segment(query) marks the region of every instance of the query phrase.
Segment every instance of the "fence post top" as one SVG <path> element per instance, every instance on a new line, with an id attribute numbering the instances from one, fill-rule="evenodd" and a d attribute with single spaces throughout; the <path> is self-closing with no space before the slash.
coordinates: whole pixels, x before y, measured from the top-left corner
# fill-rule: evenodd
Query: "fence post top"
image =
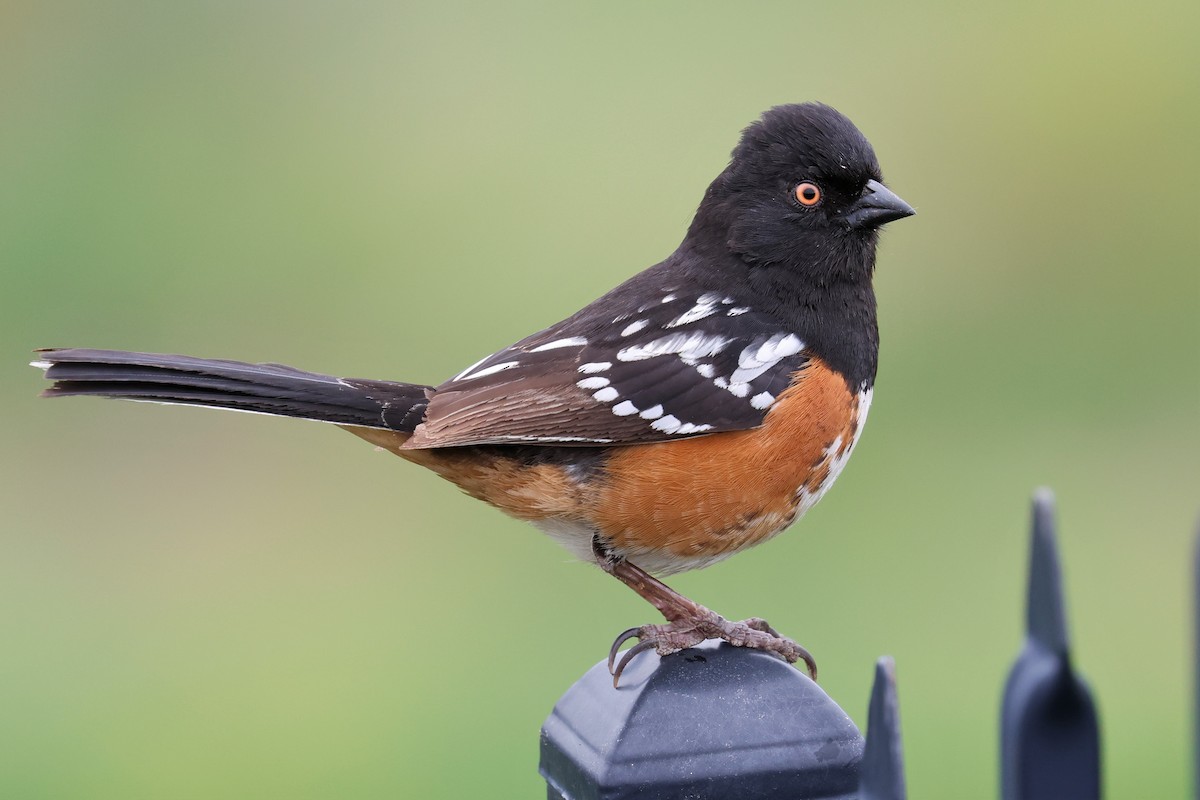
<path id="1" fill-rule="evenodd" d="M 560 798 L 676 798 L 684 796 L 758 798 L 797 796 L 816 798 L 848 798 L 856 795 L 864 740 L 853 722 L 825 692 L 800 671 L 770 653 L 710 642 L 661 659 L 650 652 L 636 658 L 622 676 L 620 688 L 615 690 L 605 661 L 592 668 L 561 698 L 542 728 L 540 771 Z"/>

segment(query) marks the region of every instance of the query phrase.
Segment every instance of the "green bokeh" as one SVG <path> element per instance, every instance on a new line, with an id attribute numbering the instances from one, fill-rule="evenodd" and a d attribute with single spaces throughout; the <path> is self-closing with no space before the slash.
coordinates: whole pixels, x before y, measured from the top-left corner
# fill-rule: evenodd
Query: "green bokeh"
<path id="1" fill-rule="evenodd" d="M 643 601 L 528 528 L 464 498 L 431 475 L 321 425 L 95 401 L 38 402 L 38 374 L 21 366 L 34 346 L 98 346 L 277 361 L 341 374 L 437 382 L 489 351 L 557 319 L 672 249 L 742 127 L 771 104 L 819 98 L 847 112 L 874 141 L 890 184 L 921 213 L 887 230 L 877 275 L 884 349 L 871 424 L 839 487 L 792 532 L 716 568 L 675 579 L 676 587 L 731 616 L 764 615 L 818 654 L 825 687 L 861 724 L 875 657 L 896 656 L 911 795 L 928 799 L 995 796 L 999 687 L 1019 643 L 1028 497 L 1037 484 L 1057 490 L 1076 658 L 1099 695 L 1110 797 L 1183 797 L 1190 731 L 1188 560 L 1200 493 L 1200 341 L 1196 187 L 1200 172 L 1200 7 L 1193 1 L 1116 4 L 709 3 L 559 4 L 38 3 L 0 5 L 0 520 L 0 796 L 17 798 L 538 797 L 537 728 L 559 694 L 602 654 L 616 631 L 653 618 Z"/>

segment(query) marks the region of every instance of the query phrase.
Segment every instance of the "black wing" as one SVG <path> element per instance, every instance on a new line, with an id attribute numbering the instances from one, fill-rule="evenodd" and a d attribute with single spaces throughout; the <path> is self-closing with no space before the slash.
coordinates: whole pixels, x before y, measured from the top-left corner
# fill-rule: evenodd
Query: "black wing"
<path id="1" fill-rule="evenodd" d="M 424 420 L 406 446 L 416 448 L 511 443 L 596 445 L 649 442 L 756 427 L 808 358 L 802 339 L 772 318 L 719 293 L 664 292 L 632 309 L 599 301 L 573 317 L 483 359 L 435 389 Z"/>

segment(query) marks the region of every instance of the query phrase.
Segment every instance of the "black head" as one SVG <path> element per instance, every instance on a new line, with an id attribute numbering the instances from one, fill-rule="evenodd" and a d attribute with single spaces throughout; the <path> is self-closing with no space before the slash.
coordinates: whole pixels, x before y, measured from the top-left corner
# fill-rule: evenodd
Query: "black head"
<path id="1" fill-rule="evenodd" d="M 710 185 L 688 237 L 721 237 L 725 246 L 751 266 L 780 267 L 806 272 L 818 281 L 870 279 L 878 227 L 916 212 L 885 187 L 873 148 L 851 121 L 829 106 L 810 103 L 773 107 L 745 130 L 726 170 Z"/>

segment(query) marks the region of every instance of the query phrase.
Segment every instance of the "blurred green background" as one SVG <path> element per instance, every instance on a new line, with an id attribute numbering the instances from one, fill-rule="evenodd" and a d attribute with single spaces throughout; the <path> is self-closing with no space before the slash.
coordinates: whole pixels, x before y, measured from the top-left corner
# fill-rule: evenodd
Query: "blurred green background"
<path id="1" fill-rule="evenodd" d="M 1200 341 L 1196 187 L 1200 172 L 1200 4 L 1181 2 L 1016 4 L 567 4 L 17 3 L 0 5 L 0 526 L 0 795 L 13 798 L 538 797 L 537 728 L 556 700 L 625 627 L 654 619 L 645 602 L 529 528 L 465 498 L 433 476 L 328 427 L 232 414 L 91 401 L 39 402 L 40 375 L 24 366 L 34 346 L 101 346 L 273 361 L 344 375 L 438 382 L 485 354 L 557 319 L 672 250 L 743 127 L 771 104 L 820 98 L 849 114 L 874 142 L 890 184 L 921 213 L 886 230 L 877 276 L 884 350 L 869 430 L 838 488 L 790 534 L 710 570 L 675 578 L 677 588 L 730 616 L 764 615 L 817 653 L 825 687 L 862 725 L 874 658 L 896 656 L 911 793 L 922 798 L 995 797 L 999 690 L 1020 641 L 1029 495 L 1040 484 L 1057 491 L 1076 658 L 1099 694 L 1110 797 L 1182 797 L 1187 786 L 1190 728 L 1188 559 L 1200 500 Z"/>

